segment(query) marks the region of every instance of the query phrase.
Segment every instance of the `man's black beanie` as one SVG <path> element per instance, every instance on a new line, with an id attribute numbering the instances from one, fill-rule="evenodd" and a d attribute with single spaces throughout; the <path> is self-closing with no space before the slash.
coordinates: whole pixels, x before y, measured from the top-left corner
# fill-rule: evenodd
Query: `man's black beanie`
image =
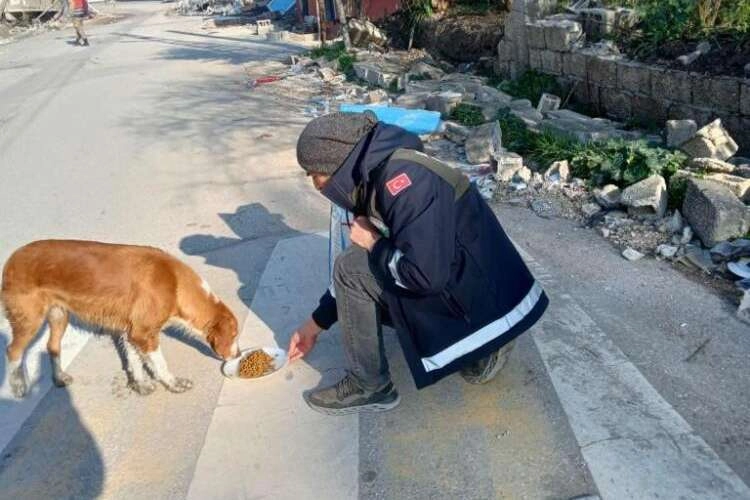
<path id="1" fill-rule="evenodd" d="M 356 144 L 372 130 L 378 121 L 374 113 L 366 111 L 365 113 L 333 113 L 316 118 L 307 125 L 299 137 L 297 145 L 297 156 L 298 162 L 303 169 L 309 173 L 318 173 L 331 175 L 342 165 L 354 148 Z"/>

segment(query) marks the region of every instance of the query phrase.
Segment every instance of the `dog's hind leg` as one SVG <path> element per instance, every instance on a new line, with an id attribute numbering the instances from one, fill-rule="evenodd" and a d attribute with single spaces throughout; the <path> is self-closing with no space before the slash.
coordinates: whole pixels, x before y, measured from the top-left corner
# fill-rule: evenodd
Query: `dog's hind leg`
<path id="1" fill-rule="evenodd" d="M 144 361 L 138 350 L 130 341 L 128 336 L 121 336 L 121 344 L 127 366 L 126 370 L 128 378 L 128 386 L 138 394 L 144 396 L 149 395 L 155 391 L 156 385 L 153 381 L 149 379 L 144 369 Z"/>
<path id="2" fill-rule="evenodd" d="M 68 326 L 68 312 L 64 309 L 54 305 L 47 314 L 47 319 L 50 329 L 50 333 L 47 346 L 48 352 L 50 356 L 52 367 L 52 381 L 58 387 L 64 387 L 73 383 L 73 378 L 63 371 L 61 364 L 61 346 L 62 338 Z"/>
<path id="3" fill-rule="evenodd" d="M 6 366 L 6 374 L 13 394 L 19 398 L 24 397 L 28 390 L 28 386 L 23 359 L 25 351 L 29 344 L 34 338 L 43 324 L 45 312 L 43 302 L 33 297 L 27 296 L 13 297 L 4 294 L 3 298 L 12 332 L 12 339 L 6 350 L 7 361 Z"/>

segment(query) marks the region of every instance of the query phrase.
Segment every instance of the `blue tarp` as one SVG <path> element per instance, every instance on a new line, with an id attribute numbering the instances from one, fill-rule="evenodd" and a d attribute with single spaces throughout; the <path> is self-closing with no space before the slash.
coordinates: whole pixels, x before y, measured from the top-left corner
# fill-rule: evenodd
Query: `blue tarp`
<path id="1" fill-rule="evenodd" d="M 270 11 L 285 14 L 291 7 L 295 5 L 296 0 L 271 0 L 267 5 L 267 7 Z"/>
<path id="2" fill-rule="evenodd" d="M 350 113 L 361 113 L 367 110 L 373 111 L 377 116 L 380 121 L 401 127 L 413 133 L 421 135 L 434 133 L 439 128 L 441 120 L 441 116 L 439 112 L 386 106 L 387 105 L 368 105 L 342 104 L 339 111 Z"/>

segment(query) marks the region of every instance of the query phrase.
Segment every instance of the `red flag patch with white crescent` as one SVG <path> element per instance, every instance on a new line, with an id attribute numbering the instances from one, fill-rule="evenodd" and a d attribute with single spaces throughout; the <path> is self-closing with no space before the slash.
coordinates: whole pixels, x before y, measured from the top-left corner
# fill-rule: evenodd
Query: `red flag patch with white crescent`
<path id="1" fill-rule="evenodd" d="M 412 185 L 412 183 L 409 177 L 406 173 L 401 173 L 386 183 L 386 186 L 389 192 L 393 197 L 397 195 Z"/>

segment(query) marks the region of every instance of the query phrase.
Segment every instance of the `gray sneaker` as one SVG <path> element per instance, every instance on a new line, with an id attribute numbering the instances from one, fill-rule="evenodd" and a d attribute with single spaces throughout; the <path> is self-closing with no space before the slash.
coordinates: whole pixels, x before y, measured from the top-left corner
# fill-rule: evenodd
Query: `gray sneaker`
<path id="1" fill-rule="evenodd" d="M 490 382 L 505 365 L 512 350 L 515 344 L 515 339 L 498 350 L 486 357 L 481 359 L 462 369 L 461 374 L 465 381 L 472 384 L 484 384 Z"/>
<path id="2" fill-rule="evenodd" d="M 348 374 L 333 386 L 306 393 L 303 397 L 310 408 L 321 413 L 329 415 L 342 415 L 363 412 L 378 412 L 390 410 L 399 405 L 400 397 L 391 381 L 380 389 L 375 391 L 364 390 L 351 375 Z"/>

